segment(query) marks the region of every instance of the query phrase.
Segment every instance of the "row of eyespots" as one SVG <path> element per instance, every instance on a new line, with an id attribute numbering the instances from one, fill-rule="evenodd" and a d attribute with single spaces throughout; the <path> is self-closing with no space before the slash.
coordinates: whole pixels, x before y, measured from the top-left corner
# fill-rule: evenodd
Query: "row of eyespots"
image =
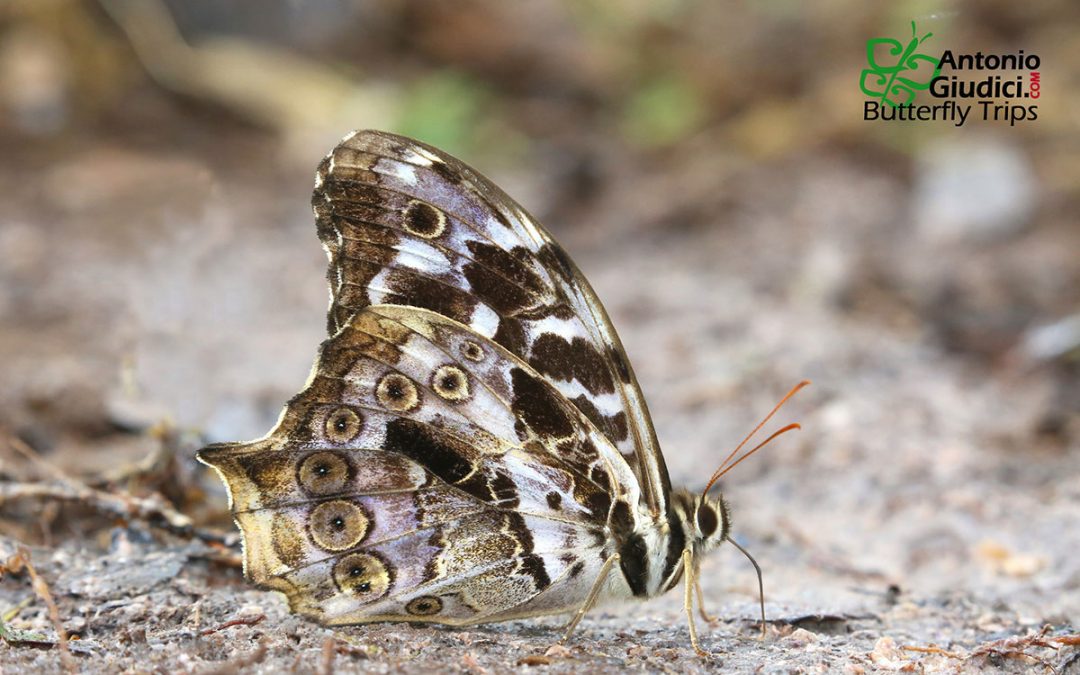
<path id="1" fill-rule="evenodd" d="M 348 462 L 340 456 L 329 452 L 313 454 L 305 459 L 300 471 L 301 485 L 314 494 L 328 494 L 338 491 L 351 472 Z M 399 373 L 389 373 L 378 381 L 375 391 L 376 401 L 385 408 L 394 412 L 404 413 L 416 409 L 421 403 L 420 392 L 412 380 Z M 364 419 L 357 411 L 342 405 L 326 416 L 324 426 L 325 437 L 331 442 L 342 445 L 353 441 L 363 429 Z M 468 376 L 462 369 L 454 365 L 443 365 L 436 369 L 431 380 L 431 388 L 439 397 L 452 402 L 467 400 L 471 394 Z"/>
<path id="2" fill-rule="evenodd" d="M 394 372 L 386 375 L 379 380 L 375 389 L 375 398 L 381 406 L 393 412 L 404 413 L 417 409 L 422 401 L 420 391 L 414 382 L 404 375 Z M 432 375 L 430 386 L 437 396 L 447 401 L 456 402 L 467 400 L 471 395 L 469 379 L 465 371 L 455 365 L 448 365 L 439 366 Z"/>

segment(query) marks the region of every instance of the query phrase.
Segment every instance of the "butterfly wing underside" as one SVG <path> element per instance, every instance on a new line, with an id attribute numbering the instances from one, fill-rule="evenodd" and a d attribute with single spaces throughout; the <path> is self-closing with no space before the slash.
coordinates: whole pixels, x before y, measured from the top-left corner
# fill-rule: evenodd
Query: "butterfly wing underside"
<path id="1" fill-rule="evenodd" d="M 386 303 L 424 308 L 458 321 L 508 350 L 545 378 L 621 452 L 634 472 L 646 505 L 655 514 L 666 513 L 670 482 L 643 397 L 619 338 L 593 290 L 569 257 L 537 221 L 493 183 L 457 159 L 417 141 L 381 132 L 361 131 L 348 136 L 319 164 L 313 201 L 319 236 L 330 258 L 328 276 L 331 292 L 328 325 L 331 336 L 363 307 Z"/>
<path id="2" fill-rule="evenodd" d="M 293 610 L 330 624 L 403 619 L 463 624 L 568 611 L 579 608 L 615 547 L 611 527 L 625 534 L 635 529 L 637 504 L 664 515 L 671 486 L 644 401 L 615 330 L 587 281 L 542 227 L 494 184 L 456 159 L 411 139 L 371 131 L 348 135 L 318 167 L 313 203 L 319 236 L 330 258 L 328 332 L 306 387 L 288 403 L 275 428 L 260 441 L 212 445 L 200 452 L 200 459 L 215 468 L 228 485 L 233 516 L 243 532 L 245 573 L 255 583 L 284 592 Z M 609 590 L 625 596 L 630 588 Z"/>
<path id="3" fill-rule="evenodd" d="M 595 426 L 538 372 L 496 343 L 455 320 L 415 307 L 380 305 L 359 310 L 321 347 L 308 385 L 287 404 L 275 429 L 258 442 L 211 445 L 199 457 L 216 469 L 228 485 L 233 513 L 245 539 L 245 573 L 257 584 L 284 592 L 292 609 L 332 625 L 382 620 L 414 620 L 461 624 L 567 611 L 581 604 L 606 555 L 604 528 L 615 497 L 633 504 L 639 497 L 631 468 Z"/>

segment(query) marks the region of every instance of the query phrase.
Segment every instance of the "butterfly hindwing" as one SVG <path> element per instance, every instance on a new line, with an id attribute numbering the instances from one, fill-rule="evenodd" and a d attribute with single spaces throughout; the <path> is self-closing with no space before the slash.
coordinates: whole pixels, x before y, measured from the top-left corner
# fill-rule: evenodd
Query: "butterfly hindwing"
<path id="1" fill-rule="evenodd" d="M 420 142 L 380 132 L 364 131 L 347 136 L 319 166 L 313 200 L 319 236 L 328 253 L 331 300 L 328 323 L 332 335 L 358 311 L 374 304 L 394 304 L 428 309 L 458 322 L 507 349 L 546 379 L 592 423 L 628 461 L 653 513 L 664 513 L 670 485 L 645 404 L 618 337 L 591 287 L 558 244 L 523 208 L 490 181 L 460 161 Z"/>
<path id="2" fill-rule="evenodd" d="M 322 346 L 307 387 L 289 402 L 276 428 L 261 441 L 207 447 L 199 458 L 215 467 L 229 485 L 235 517 L 245 536 L 245 572 L 254 582 L 285 592 L 293 609 L 332 624 L 394 619 L 465 623 L 571 609 L 582 600 L 605 554 L 605 529 L 615 496 L 632 505 L 639 497 L 633 473 L 620 454 L 576 407 L 528 364 L 462 323 L 416 307 L 377 305 L 358 311 Z"/>

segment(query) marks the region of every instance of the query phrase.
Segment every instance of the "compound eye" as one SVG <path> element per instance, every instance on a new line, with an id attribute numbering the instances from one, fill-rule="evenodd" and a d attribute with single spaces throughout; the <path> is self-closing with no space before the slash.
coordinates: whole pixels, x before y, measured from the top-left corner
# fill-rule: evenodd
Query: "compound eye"
<path id="1" fill-rule="evenodd" d="M 711 536 L 715 533 L 719 523 L 719 519 L 715 510 L 711 505 L 703 503 L 698 506 L 696 514 L 696 520 L 697 528 L 703 538 L 707 538 Z"/>

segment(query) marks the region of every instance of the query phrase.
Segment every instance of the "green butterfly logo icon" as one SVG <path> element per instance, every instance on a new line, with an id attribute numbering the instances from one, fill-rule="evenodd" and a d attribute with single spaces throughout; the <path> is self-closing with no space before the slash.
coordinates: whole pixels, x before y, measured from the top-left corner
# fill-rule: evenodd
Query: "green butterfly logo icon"
<path id="1" fill-rule="evenodd" d="M 917 91 L 925 91 L 940 72 L 938 59 L 916 51 L 934 33 L 928 33 L 919 39 L 916 34 L 916 25 L 914 20 L 911 24 L 912 35 L 906 46 L 899 41 L 891 38 L 874 38 L 867 41 L 867 60 L 870 67 L 861 71 L 860 88 L 867 95 L 881 100 L 891 107 L 909 104 L 914 100 Z M 879 61 L 880 45 L 888 48 Z"/>

